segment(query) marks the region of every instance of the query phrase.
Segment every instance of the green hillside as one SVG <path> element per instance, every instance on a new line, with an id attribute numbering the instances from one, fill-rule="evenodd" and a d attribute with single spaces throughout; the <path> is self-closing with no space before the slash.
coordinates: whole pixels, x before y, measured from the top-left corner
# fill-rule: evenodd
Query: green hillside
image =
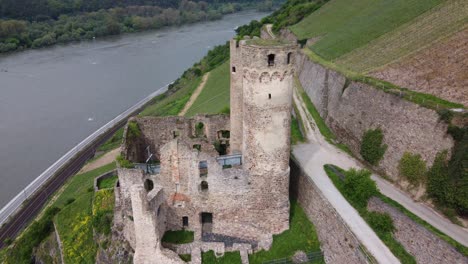
<path id="1" fill-rule="evenodd" d="M 468 1 L 462 0 L 456 0 L 454 1 L 446 1 L 403 25 L 356 49 L 337 59 L 336 63 L 354 71 L 363 72 L 374 69 L 401 58 L 410 53 L 416 51 L 437 40 L 451 35 L 461 29 L 467 27 L 468 17 Z"/>
<path id="2" fill-rule="evenodd" d="M 187 110 L 186 116 L 192 116 L 198 113 L 218 113 L 227 107 L 229 107 L 230 99 L 230 89 L 229 91 L 230 84 L 229 61 L 226 62 L 212 71 L 202 91 L 188 111 Z"/>
<path id="3" fill-rule="evenodd" d="M 297 24 L 290 28 L 300 39 L 318 38 L 318 41 L 312 45 L 311 49 L 316 53 L 325 59 L 332 60 L 365 45 L 371 41 L 395 29 L 443 2 L 443 0 L 355 0 L 351 2 L 346 0 L 332 0 Z"/>

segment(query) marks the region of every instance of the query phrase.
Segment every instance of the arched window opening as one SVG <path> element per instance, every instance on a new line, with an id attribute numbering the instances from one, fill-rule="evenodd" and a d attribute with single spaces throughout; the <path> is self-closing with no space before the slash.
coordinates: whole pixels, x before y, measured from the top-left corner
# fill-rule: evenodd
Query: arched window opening
<path id="1" fill-rule="evenodd" d="M 161 212 L 161 206 L 159 206 L 157 210 L 157 216 L 159 216 Z"/>
<path id="2" fill-rule="evenodd" d="M 268 94 L 268 99 L 271 99 L 271 94 Z"/>
<path id="3" fill-rule="evenodd" d="M 146 181 L 145 179 L 144 186 L 145 190 L 149 192 L 149 191 L 153 190 L 154 186 L 154 184 L 152 180 L 147 179 Z"/>
<path id="4" fill-rule="evenodd" d="M 274 66 L 275 62 L 275 55 L 273 54 L 269 54 L 268 57 L 268 66 Z"/>
<path id="5" fill-rule="evenodd" d="M 200 187 L 201 185 L 201 190 L 203 191 L 207 191 L 208 189 L 208 183 L 206 181 L 202 181 Z"/>
<path id="6" fill-rule="evenodd" d="M 292 53 L 291 52 L 287 54 L 287 64 L 290 64 L 291 63 L 291 59 Z"/>
<path id="7" fill-rule="evenodd" d="M 232 68 L 232 72 L 235 73 L 236 71 L 236 67 L 234 65 Z"/>

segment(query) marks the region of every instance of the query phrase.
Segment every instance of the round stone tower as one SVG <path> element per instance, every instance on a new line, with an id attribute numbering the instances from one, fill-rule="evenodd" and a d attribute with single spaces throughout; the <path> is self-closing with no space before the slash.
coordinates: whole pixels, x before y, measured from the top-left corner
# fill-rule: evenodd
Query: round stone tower
<path id="1" fill-rule="evenodd" d="M 243 140 L 242 149 L 244 169 L 249 171 L 253 182 L 259 180 L 261 185 L 262 180 L 268 182 L 267 186 L 274 188 L 277 180 L 279 189 L 284 190 L 283 183 L 287 184 L 289 176 L 290 136 L 292 101 L 294 78 L 294 62 L 297 45 L 284 42 L 280 40 L 251 39 L 240 42 L 241 50 L 240 60 L 242 60 L 242 95 L 243 99 L 242 112 Z M 256 179 L 256 176 L 265 176 L 269 179 Z"/>

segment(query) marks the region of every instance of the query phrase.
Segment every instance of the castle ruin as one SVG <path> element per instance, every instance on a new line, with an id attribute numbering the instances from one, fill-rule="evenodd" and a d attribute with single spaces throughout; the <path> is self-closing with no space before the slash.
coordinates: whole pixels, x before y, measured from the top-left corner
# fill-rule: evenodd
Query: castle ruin
<path id="1" fill-rule="evenodd" d="M 295 54 L 297 45 L 277 40 L 252 39 L 230 41 L 231 61 L 230 115 L 198 115 L 192 118 L 180 117 L 137 117 L 130 120 L 125 130 L 122 157 L 133 164 L 134 168 L 118 168 L 119 181 L 116 190 L 115 228 L 120 231 L 135 251 L 134 263 L 183 263 L 174 251 L 163 246 L 161 240 L 164 233 L 169 230 L 189 230 L 194 232 L 193 250 L 203 251 L 212 250 L 216 252 L 233 251 L 245 248 L 250 252 L 271 247 L 272 235 L 281 233 L 289 228 L 289 183 L 290 133 Z"/>

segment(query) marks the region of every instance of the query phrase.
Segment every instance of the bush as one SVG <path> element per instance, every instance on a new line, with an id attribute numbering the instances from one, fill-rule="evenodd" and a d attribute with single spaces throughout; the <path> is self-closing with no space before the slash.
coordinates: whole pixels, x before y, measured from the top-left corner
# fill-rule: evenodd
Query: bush
<path id="1" fill-rule="evenodd" d="M 371 227 L 375 231 L 383 234 L 384 233 L 392 233 L 395 229 L 392 219 L 388 213 L 370 212 L 368 212 L 365 217 L 366 221 Z"/>
<path id="2" fill-rule="evenodd" d="M 139 138 L 141 135 L 141 131 L 137 122 L 135 121 L 130 121 L 129 123 L 128 121 L 127 135 L 127 139 L 131 139 L 132 140 Z"/>
<path id="3" fill-rule="evenodd" d="M 368 130 L 364 135 L 361 144 L 361 148 L 360 153 L 364 160 L 368 162 L 373 165 L 377 165 L 383 157 L 387 148 L 387 144 L 382 144 L 384 136 L 382 131 L 379 127 L 378 129 Z"/>
<path id="4" fill-rule="evenodd" d="M 375 183 L 370 177 L 371 176 L 371 172 L 367 170 L 357 170 L 353 168 L 346 172 L 346 176 L 344 180 L 344 188 L 345 194 L 351 201 L 354 204 L 360 208 L 366 208 L 369 199 L 379 193 Z"/>
<path id="5" fill-rule="evenodd" d="M 44 215 L 38 220 L 32 223 L 30 227 L 16 240 L 12 248 L 8 249 L 5 255 L 4 263 L 30 263 L 32 259 L 33 249 L 39 245 L 43 240 L 49 236 L 53 229 L 53 224 L 52 220 L 55 215 L 61 210 L 56 207 L 51 207 L 45 211 Z"/>
<path id="6" fill-rule="evenodd" d="M 413 154 L 409 152 L 405 152 L 399 162 L 398 168 L 400 175 L 410 182 L 410 184 L 414 186 L 418 186 L 425 180 L 425 176 L 427 171 L 426 164 L 421 158 L 420 154 Z"/>
<path id="7" fill-rule="evenodd" d="M 120 167 L 125 168 L 134 168 L 134 164 L 130 161 L 126 159 L 121 155 L 120 155 L 118 156 L 117 157 L 117 161 L 120 166 Z"/>
<path id="8" fill-rule="evenodd" d="M 110 209 L 106 211 L 98 211 L 93 217 L 92 223 L 93 227 L 96 232 L 101 234 L 108 235 L 111 233 L 112 222 L 113 218 L 113 213 Z"/>
<path id="9" fill-rule="evenodd" d="M 194 233 L 193 231 L 179 230 L 177 231 L 166 231 L 162 239 L 162 242 L 177 244 L 183 244 L 190 243 L 194 241 Z"/>
<path id="10" fill-rule="evenodd" d="M 450 191 L 448 170 L 447 159 L 447 151 L 442 151 L 444 152 L 438 153 L 431 168 L 427 172 L 427 187 L 426 191 L 429 197 L 431 197 L 438 205 L 442 204 L 446 205 L 446 202 L 450 200 L 449 197 Z"/>

